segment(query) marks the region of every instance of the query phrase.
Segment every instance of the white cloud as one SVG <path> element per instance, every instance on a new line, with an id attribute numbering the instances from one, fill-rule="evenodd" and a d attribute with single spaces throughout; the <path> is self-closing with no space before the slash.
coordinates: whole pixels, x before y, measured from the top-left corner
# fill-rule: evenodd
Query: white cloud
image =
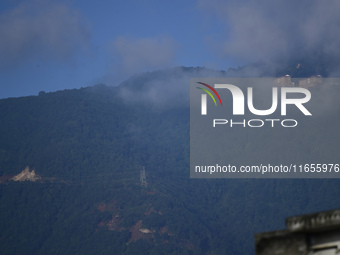
<path id="1" fill-rule="evenodd" d="M 154 110 L 161 110 L 178 107 L 189 106 L 189 102 L 190 78 L 195 77 L 225 77 L 226 74 L 222 72 L 198 67 L 195 68 L 191 67 L 175 67 L 142 74 L 140 75 L 136 75 L 125 81 L 121 84 L 120 91 L 120 95 L 125 102 L 131 104 L 150 104 Z"/>
<path id="2" fill-rule="evenodd" d="M 340 1 L 336 0 L 298 0 L 259 0 L 255 1 L 245 0 L 231 0 L 227 1 L 217 0 L 198 0 L 198 6 L 203 12 L 217 17 L 224 26 L 225 30 L 225 36 L 218 53 L 228 57 L 235 58 L 246 62 L 265 61 L 276 63 L 282 63 L 295 59 L 311 59 L 315 58 L 324 59 L 330 58 L 335 61 L 340 58 Z"/>
<path id="3" fill-rule="evenodd" d="M 86 47 L 89 39 L 89 30 L 85 20 L 79 13 L 72 9 L 64 3 L 55 1 L 45 0 L 30 0 L 23 1 L 14 8 L 3 13 L 0 17 L 0 67 L 7 67 L 15 66 L 30 59 L 47 60 L 62 61 L 69 60 L 79 48 Z"/>

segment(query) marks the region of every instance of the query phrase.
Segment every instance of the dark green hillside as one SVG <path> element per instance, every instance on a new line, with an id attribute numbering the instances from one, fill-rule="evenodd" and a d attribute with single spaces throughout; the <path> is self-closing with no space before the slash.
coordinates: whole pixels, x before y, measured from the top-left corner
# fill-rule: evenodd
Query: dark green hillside
<path id="1" fill-rule="evenodd" d="M 284 227 L 284 218 L 292 215 L 336 208 L 340 208 L 340 180 L 247 180 L 202 180 L 189 178 L 189 108 L 184 94 L 171 94 L 171 89 L 160 98 L 155 98 L 151 91 L 170 82 L 158 73 L 149 73 L 142 79 L 135 78 L 135 82 L 128 81 L 120 87 L 109 87 L 102 85 L 76 90 L 68 90 L 51 93 L 41 93 L 36 96 L 0 100 L 0 176 L 8 176 L 0 180 L 0 254 L 252 254 L 254 250 L 252 234 Z M 43 178 L 39 181 L 11 182 L 8 178 L 21 172 L 27 165 Z M 247 142 L 250 146 L 241 148 L 245 150 L 259 141 L 265 141 L 266 133 L 256 132 Z M 140 171 L 144 165 L 148 187 L 140 187 Z M 316 139 L 306 145 L 309 149 L 323 141 L 316 133 Z M 291 142 L 299 144 L 300 136 L 298 132 Z M 269 152 L 278 146 L 267 142 Z M 140 91 L 129 98 L 137 86 Z M 338 128 L 338 119 L 334 119 L 334 128 Z M 196 69 L 184 70 L 186 72 L 200 72 Z M 296 157 L 296 151 L 292 150 L 290 155 Z M 139 229 L 151 231 L 143 234 Z"/>

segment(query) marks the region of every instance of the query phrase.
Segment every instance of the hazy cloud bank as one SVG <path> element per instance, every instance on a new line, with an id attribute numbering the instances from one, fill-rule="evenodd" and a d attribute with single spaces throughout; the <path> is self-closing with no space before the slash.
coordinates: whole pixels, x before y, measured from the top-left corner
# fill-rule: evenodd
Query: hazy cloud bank
<path id="1" fill-rule="evenodd" d="M 55 1 L 43 0 L 30 0 L 23 1 L 14 8 L 3 13 L 0 17 L 0 67 L 10 67 L 19 65 L 28 60 L 41 60 L 66 61 L 70 59 L 79 49 L 87 46 L 89 41 L 90 31 L 85 19 L 76 11 L 72 9 L 64 3 Z"/>
<path id="2" fill-rule="evenodd" d="M 260 61 L 269 62 L 273 64 L 280 65 L 292 62 L 311 62 L 320 63 L 326 67 L 330 73 L 339 69 L 340 60 L 340 1 L 336 0 L 322 1 L 324 0 L 263 0 L 253 1 L 247 0 L 243 1 L 235 0 L 226 1 L 218 0 L 199 0 L 198 5 L 203 12 L 212 15 L 217 16 L 225 28 L 225 34 L 224 41 L 220 42 L 219 53 L 227 57 L 235 58 L 246 63 Z"/>
<path id="3" fill-rule="evenodd" d="M 127 104 L 149 104 L 155 109 L 160 110 L 178 107 L 189 106 L 190 78 L 197 77 L 225 77 L 226 73 L 221 71 L 217 71 L 199 67 L 194 68 L 192 67 L 178 67 L 174 68 L 150 72 L 134 76 L 120 84 L 120 95 Z"/>

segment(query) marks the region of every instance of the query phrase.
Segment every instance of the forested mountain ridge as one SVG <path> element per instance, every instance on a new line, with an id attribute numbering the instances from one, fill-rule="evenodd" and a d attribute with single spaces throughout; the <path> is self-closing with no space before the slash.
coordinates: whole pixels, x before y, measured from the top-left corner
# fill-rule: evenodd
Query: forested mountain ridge
<path id="1" fill-rule="evenodd" d="M 134 76 L 116 88 L 105 85 L 47 93 L 42 92 L 37 96 L 4 99 L 0 101 L 0 176 L 17 176 L 27 165 L 43 178 L 55 178 L 54 181 L 38 182 L 3 182 L 0 187 L 0 254 L 253 254 L 253 234 L 283 227 L 285 217 L 298 214 L 331 209 L 340 207 L 339 180 L 253 180 L 198 180 L 189 178 L 189 108 L 186 85 L 187 77 L 211 74 L 223 76 L 223 73 L 196 68 L 177 68 Z M 139 180 L 142 167 L 146 169 L 147 188 L 141 186 Z M 254 140 L 263 140 L 261 132 Z"/>

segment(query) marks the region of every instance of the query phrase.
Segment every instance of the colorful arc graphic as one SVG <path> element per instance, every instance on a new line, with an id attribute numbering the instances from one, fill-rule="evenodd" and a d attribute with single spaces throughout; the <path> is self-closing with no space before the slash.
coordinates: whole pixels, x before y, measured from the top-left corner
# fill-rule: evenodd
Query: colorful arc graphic
<path id="1" fill-rule="evenodd" d="M 207 84 L 200 82 L 196 82 L 207 87 L 213 91 L 214 93 L 218 98 L 221 105 L 222 107 L 222 102 L 220 97 L 216 90 L 214 88 Z M 216 107 L 217 105 L 216 101 L 215 99 L 211 93 L 208 90 L 198 87 L 197 88 L 202 90 L 209 94 L 210 96 L 213 100 L 215 104 Z"/>
<path id="2" fill-rule="evenodd" d="M 202 90 L 206 92 L 206 93 L 210 95 L 210 96 L 213 100 L 215 104 L 216 107 L 217 105 L 216 100 L 215 99 L 211 93 L 207 90 L 203 88 L 197 87 L 197 88 Z"/>

